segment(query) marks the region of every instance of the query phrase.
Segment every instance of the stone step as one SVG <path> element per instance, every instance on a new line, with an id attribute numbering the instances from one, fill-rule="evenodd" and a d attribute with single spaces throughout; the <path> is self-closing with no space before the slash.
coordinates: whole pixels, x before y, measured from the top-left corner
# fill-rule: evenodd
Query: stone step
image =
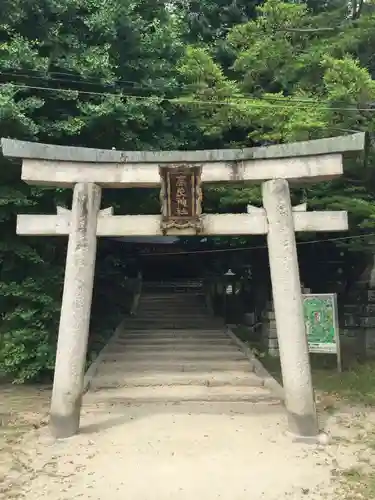
<path id="1" fill-rule="evenodd" d="M 116 372 L 96 377 L 89 387 L 98 388 L 102 388 L 106 387 L 110 388 L 123 387 L 128 387 L 167 386 L 174 386 L 199 385 L 212 387 L 231 386 L 237 386 L 260 387 L 264 385 L 264 380 L 257 376 L 253 372 L 233 371 L 226 372 L 190 372 L 186 373 L 180 372 L 157 372 L 153 373 L 135 372 L 125 374 Z"/>
<path id="2" fill-rule="evenodd" d="M 156 311 L 152 311 L 148 310 L 143 312 L 142 309 L 137 309 L 136 316 L 133 317 L 139 318 L 148 317 L 146 318 L 153 317 L 161 318 L 164 317 L 170 319 L 180 318 L 183 319 L 192 318 L 196 318 L 202 320 L 209 319 L 213 320 L 217 320 L 220 318 L 216 318 L 210 315 L 205 312 L 201 313 L 194 310 L 189 311 L 183 310 L 185 311 L 181 312 L 177 310 L 166 312 L 160 309 Z"/>
<path id="3" fill-rule="evenodd" d="M 204 326 L 219 327 L 223 325 L 223 322 L 206 316 L 202 317 L 198 317 L 191 315 L 184 317 L 179 316 L 153 315 L 138 315 L 127 318 L 127 324 L 153 324 L 165 323 L 170 324 L 180 324 L 184 325 L 192 324 L 200 326 Z"/>
<path id="4" fill-rule="evenodd" d="M 209 315 L 209 312 L 206 307 L 201 305 L 181 304 L 176 304 L 172 302 L 168 303 L 152 306 L 140 303 L 137 309 L 139 311 L 148 311 L 156 313 L 161 312 L 168 314 L 169 313 L 181 313 L 181 314 L 189 312 L 189 313 L 193 313 L 205 315 Z"/>
<path id="5" fill-rule="evenodd" d="M 153 320 L 157 319 L 161 320 L 164 319 L 168 321 L 189 321 L 191 320 L 203 322 L 210 322 L 214 324 L 221 322 L 220 318 L 215 318 L 211 316 L 207 315 L 197 315 L 193 312 L 185 315 L 177 314 L 179 313 L 173 314 L 163 314 L 161 311 L 156 314 L 147 313 L 147 314 L 138 311 L 136 315 L 133 316 L 129 316 L 128 320 L 138 321 Z"/>
<path id="6" fill-rule="evenodd" d="M 215 332 L 213 335 L 200 330 L 189 330 L 190 333 L 184 333 L 180 334 L 175 329 L 163 330 L 163 332 L 157 333 L 140 329 L 141 330 L 133 331 L 124 330 L 120 333 L 118 339 L 140 341 L 147 340 L 157 342 L 162 342 L 172 340 L 184 342 L 189 341 L 213 342 L 217 340 L 230 341 L 224 332 Z"/>
<path id="7" fill-rule="evenodd" d="M 162 328 L 166 331 L 170 331 L 171 332 L 175 330 L 188 328 L 197 332 L 199 332 L 207 328 L 207 325 L 181 324 L 172 323 L 168 324 L 163 323 L 155 323 L 155 327 Z M 125 326 L 130 329 L 136 329 L 140 332 L 150 332 L 151 330 L 150 325 L 140 324 L 129 324 Z"/>
<path id="8" fill-rule="evenodd" d="M 146 334 L 142 337 L 140 336 L 134 337 L 123 335 L 116 339 L 116 344 L 127 346 L 138 346 L 141 348 L 165 348 L 169 346 L 177 346 L 181 348 L 188 348 L 192 346 L 199 345 L 203 350 L 210 349 L 216 349 L 218 346 L 223 347 L 235 345 L 231 339 L 223 337 L 209 338 L 192 337 L 192 338 L 187 337 L 183 338 L 175 336 L 167 337 L 151 338 Z"/>
<path id="9" fill-rule="evenodd" d="M 203 299 L 204 295 L 202 292 L 202 289 L 195 289 L 192 293 L 184 291 L 181 289 L 175 293 L 173 289 L 169 288 L 164 290 L 163 293 L 153 295 L 152 298 L 148 293 L 148 291 L 143 291 L 142 297 L 148 300 L 155 300 L 169 296 L 172 300 L 174 299 L 179 300 L 177 299 L 185 297 L 189 300 L 197 300 L 197 297 L 201 296 Z"/>
<path id="10" fill-rule="evenodd" d="M 176 317 L 161 315 L 137 315 L 126 318 L 126 324 L 130 324 L 135 326 L 138 324 L 147 324 L 151 325 L 152 323 L 156 325 L 160 323 L 189 325 L 190 324 L 201 326 L 203 328 L 209 328 L 213 329 L 222 327 L 224 323 L 220 320 L 217 320 L 210 317 L 195 317 L 194 315 L 190 315 L 185 317 L 176 316 Z M 189 329 L 189 326 L 183 326 L 179 328 Z"/>
<path id="11" fill-rule="evenodd" d="M 202 318 L 213 318 L 213 316 L 207 313 L 207 311 L 198 311 L 194 308 L 188 309 L 184 308 L 180 310 L 172 306 L 171 310 L 165 310 L 161 308 L 154 309 L 148 309 L 138 308 L 136 313 L 138 317 L 142 317 L 144 315 L 148 315 L 148 316 L 152 315 L 160 317 L 160 316 L 173 317 L 180 317 L 184 318 L 192 316 Z"/>
<path id="12" fill-rule="evenodd" d="M 195 304 L 179 302 L 169 301 L 165 301 L 158 304 L 151 304 L 139 302 L 138 309 L 154 311 L 172 311 L 173 309 L 177 309 L 180 311 L 187 311 L 185 310 L 194 311 L 198 311 L 207 313 L 207 307 L 203 304 Z"/>
<path id="13" fill-rule="evenodd" d="M 167 344 L 163 346 L 146 344 L 142 345 L 135 343 L 125 344 L 127 343 L 116 343 L 106 349 L 106 354 L 113 356 L 120 356 L 127 359 L 136 356 L 137 359 L 143 356 L 148 357 L 161 358 L 163 359 L 170 356 L 174 359 L 234 359 L 243 358 L 243 354 L 239 350 L 235 344 L 229 345 L 213 345 L 206 347 L 194 343 L 187 346 L 175 345 Z"/>
<path id="14" fill-rule="evenodd" d="M 129 329 L 137 328 L 139 330 L 151 330 L 153 326 L 160 329 L 162 328 L 168 330 L 174 329 L 176 330 L 180 329 L 203 330 L 211 326 L 215 327 L 212 322 L 192 321 L 168 321 L 164 319 L 153 319 L 148 321 L 137 321 L 131 320 L 125 323 L 125 327 Z"/>
<path id="15" fill-rule="evenodd" d="M 224 333 L 220 333 L 215 336 L 205 334 L 201 335 L 199 329 L 195 330 L 196 335 L 177 335 L 175 329 L 171 328 L 172 329 L 165 329 L 163 334 L 156 335 L 151 333 L 151 331 L 143 329 L 139 329 L 136 334 L 127 334 L 126 330 L 120 333 L 116 339 L 119 339 L 123 343 L 129 341 L 134 343 L 138 342 L 141 344 L 148 341 L 152 343 L 163 343 L 172 342 L 175 344 L 179 342 L 182 344 L 186 342 L 194 343 L 197 345 L 201 343 L 205 343 L 209 344 L 222 342 L 220 343 L 227 345 L 234 344 Z"/>
<path id="16" fill-rule="evenodd" d="M 170 330 L 170 335 L 168 335 L 168 330 L 164 331 L 163 335 L 150 334 L 150 332 L 146 330 L 140 330 L 135 334 L 127 334 L 126 331 L 121 333 L 117 339 L 120 343 L 133 342 L 142 344 L 149 341 L 152 344 L 164 344 L 168 342 L 179 343 L 183 344 L 186 343 L 193 342 L 210 345 L 211 344 L 220 342 L 224 344 L 230 344 L 232 341 L 222 334 L 218 334 L 214 336 L 206 335 L 201 335 L 198 330 L 196 335 L 190 335 L 178 336 L 175 334 L 173 329 Z"/>
<path id="17" fill-rule="evenodd" d="M 228 350 L 220 349 L 201 350 L 194 346 L 189 349 L 179 349 L 177 345 L 175 348 L 167 347 L 163 348 L 147 347 L 138 348 L 137 346 L 132 347 L 128 346 L 118 345 L 116 347 L 106 350 L 105 356 L 109 356 L 115 359 L 127 361 L 131 359 L 137 360 L 142 358 L 146 360 L 154 359 L 157 360 L 162 360 L 170 358 L 174 360 L 182 361 L 199 360 L 234 360 L 243 359 L 243 354 L 234 348 L 228 347 Z"/>
<path id="18" fill-rule="evenodd" d="M 141 296 L 139 303 L 142 304 L 146 304 L 154 307 L 157 306 L 167 304 L 175 304 L 191 306 L 204 307 L 206 304 L 206 300 L 203 296 L 199 297 L 181 296 L 166 296 L 160 297 L 153 299 L 146 298 Z"/>
<path id="19" fill-rule="evenodd" d="M 150 304 L 156 304 L 168 302 L 172 303 L 173 302 L 179 303 L 196 304 L 206 304 L 206 299 L 204 295 L 200 295 L 180 294 L 177 295 L 171 294 L 167 295 L 161 295 L 156 297 L 151 297 L 147 295 L 141 295 L 140 302 Z"/>
<path id="20" fill-rule="evenodd" d="M 90 391 L 91 396 L 95 396 L 95 401 L 105 400 L 108 404 L 114 404 L 119 403 L 123 404 L 130 403 L 183 402 L 189 401 L 210 402 L 277 402 L 280 400 L 272 394 L 266 389 L 262 387 L 254 387 L 232 386 L 214 387 L 194 386 L 189 385 L 184 387 L 178 386 L 131 387 L 114 389 L 111 390 L 107 389 L 103 390 L 99 389 Z M 86 400 L 89 401 L 90 395 Z"/>
<path id="21" fill-rule="evenodd" d="M 245 359 L 243 353 L 237 349 L 210 351 L 202 351 L 198 349 L 200 348 L 187 350 L 170 349 L 163 349 L 159 351 L 149 350 L 131 350 L 122 346 L 114 345 L 107 349 L 104 358 L 106 359 L 112 355 L 112 359 L 127 361 L 128 360 L 136 360 L 151 361 L 170 359 L 181 362 L 199 360 L 207 360 L 207 362 L 216 361 L 235 360 L 233 361 Z"/>
<path id="22" fill-rule="evenodd" d="M 138 305 L 141 305 L 154 308 L 159 307 L 168 307 L 172 304 L 182 308 L 183 306 L 190 307 L 195 307 L 199 309 L 206 309 L 206 301 L 202 296 L 202 298 L 190 300 L 186 298 L 182 297 L 177 299 L 171 298 L 164 298 L 160 300 L 145 300 L 141 298 Z"/>
<path id="23" fill-rule="evenodd" d="M 218 319 L 208 315 L 206 311 L 202 312 L 196 311 L 197 310 L 187 311 L 185 310 L 180 312 L 175 310 L 173 311 L 163 311 L 159 309 L 154 311 L 155 310 L 148 310 L 137 309 L 135 318 L 148 318 L 153 317 L 173 319 L 177 318 L 180 319 L 190 319 L 193 317 L 196 319 L 204 320 L 209 319 Z"/>
<path id="24" fill-rule="evenodd" d="M 129 327 L 129 325 L 124 325 L 124 327 L 120 333 L 121 337 L 126 338 L 133 338 L 142 340 L 143 338 L 156 339 L 179 339 L 183 340 L 190 339 L 196 340 L 203 339 L 225 339 L 230 340 L 230 338 L 223 329 L 208 330 L 207 328 L 195 329 L 187 328 L 189 329 L 180 328 L 153 330 L 144 330 L 143 328 Z"/>
<path id="25" fill-rule="evenodd" d="M 174 332 L 169 330 L 167 332 L 162 328 L 154 328 L 147 333 L 150 335 L 161 335 L 166 333 L 169 335 L 176 335 L 180 336 L 185 335 L 211 335 L 213 336 L 218 334 L 228 336 L 224 328 L 210 327 L 212 328 L 203 328 L 198 331 L 198 333 L 196 329 L 182 328 L 176 328 Z M 136 328 L 128 328 L 126 324 L 124 324 L 123 331 L 128 334 L 141 335 L 145 335 L 145 333 Z"/>
<path id="26" fill-rule="evenodd" d="M 196 329 L 196 325 L 202 329 L 207 328 L 213 329 L 222 327 L 224 323 L 219 320 L 214 320 L 211 318 L 197 318 L 193 316 L 188 317 L 184 318 L 178 317 L 175 318 L 163 316 L 134 316 L 127 319 L 126 324 L 135 326 L 135 327 L 139 324 L 156 325 L 156 328 L 164 328 L 161 326 L 159 327 L 158 325 L 163 323 L 170 324 L 183 325 L 175 328 L 182 329 Z M 194 327 L 189 327 L 190 324 L 194 325 Z M 150 329 L 154 329 L 151 326 Z"/>
<path id="27" fill-rule="evenodd" d="M 185 315 L 190 314 L 194 314 L 208 316 L 210 315 L 207 309 L 199 306 L 189 305 L 182 305 L 184 304 L 179 305 L 172 303 L 168 304 L 165 304 L 153 307 L 143 305 L 139 304 L 137 311 L 146 312 L 157 314 L 183 314 Z"/>
<path id="28" fill-rule="evenodd" d="M 140 299 L 139 304 L 141 306 L 156 308 L 164 307 L 167 309 L 171 307 L 172 305 L 178 307 L 183 308 L 183 307 L 203 309 L 206 308 L 206 303 L 204 298 L 200 299 L 190 300 L 183 297 L 177 299 L 173 298 L 165 298 L 158 300 L 146 300 Z"/>
<path id="29" fill-rule="evenodd" d="M 148 333 L 152 333 L 152 331 L 148 325 L 140 324 L 126 324 L 124 330 L 124 331 L 137 330 L 141 334 L 147 335 Z M 185 329 L 186 325 L 166 324 L 162 324 L 154 323 L 157 328 L 161 327 L 166 333 L 171 334 L 177 330 L 181 330 Z M 188 329 L 194 332 L 198 335 L 207 328 L 207 325 L 197 326 L 187 325 Z"/>
<path id="30" fill-rule="evenodd" d="M 192 361 L 184 361 L 172 359 L 136 360 L 133 358 L 129 360 L 119 359 L 114 355 L 105 355 L 99 367 L 101 374 L 107 373 L 108 374 L 116 372 L 119 373 L 128 373 L 141 372 L 146 373 L 165 372 L 181 372 L 185 373 L 196 372 L 207 372 L 211 373 L 231 371 L 238 371 L 253 372 L 254 368 L 250 362 L 246 359 L 236 360 L 218 360 L 196 359 Z"/>
<path id="31" fill-rule="evenodd" d="M 164 322 L 171 323 L 175 322 L 178 323 L 189 323 L 200 324 L 215 327 L 223 325 L 223 321 L 221 319 L 208 316 L 204 316 L 200 317 L 193 314 L 182 317 L 181 315 L 171 316 L 161 314 L 155 315 L 150 314 L 148 315 L 142 315 L 141 313 L 137 313 L 137 315 L 127 317 L 127 322 L 140 323 L 148 323 L 164 321 Z"/>
<path id="32" fill-rule="evenodd" d="M 200 328 L 199 328 L 197 332 L 197 328 L 181 327 L 176 327 L 174 332 L 168 329 L 167 333 L 163 327 L 154 326 L 156 327 L 149 330 L 149 334 L 159 336 L 163 334 L 180 336 L 187 335 L 191 335 L 195 336 L 200 335 L 209 335 L 213 336 L 216 335 L 228 336 L 224 325 L 214 325 L 210 324 Z M 139 332 L 140 328 L 138 328 L 136 322 L 134 325 L 130 325 L 127 321 L 123 323 L 122 331 L 129 333 L 137 334 L 138 333 L 144 335 L 144 332 Z"/>
<path id="33" fill-rule="evenodd" d="M 182 310 L 186 307 L 190 309 L 207 310 L 206 301 L 205 303 L 204 299 L 194 301 L 190 301 L 185 299 L 178 300 L 168 299 L 168 298 L 163 300 L 157 301 L 143 301 L 142 298 L 139 302 L 139 307 L 143 307 L 153 309 L 160 309 L 171 310 L 171 307 L 176 307 Z"/>
<path id="34" fill-rule="evenodd" d="M 202 294 L 175 294 L 162 294 L 155 296 L 153 296 L 142 294 L 140 298 L 141 302 L 153 303 L 166 302 L 164 301 L 176 302 L 199 303 L 205 302 L 205 296 Z"/>

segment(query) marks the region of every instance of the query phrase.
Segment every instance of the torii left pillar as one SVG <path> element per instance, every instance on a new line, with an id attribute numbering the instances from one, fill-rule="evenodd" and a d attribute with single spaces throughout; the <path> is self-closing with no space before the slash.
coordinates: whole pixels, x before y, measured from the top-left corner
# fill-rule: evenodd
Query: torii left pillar
<path id="1" fill-rule="evenodd" d="M 72 436 L 78 432 L 79 428 L 85 366 L 89 329 L 96 256 L 97 223 L 101 200 L 101 189 L 98 185 L 90 183 L 77 183 L 74 188 L 66 263 L 65 278 L 60 320 L 50 417 L 50 425 L 53 436 L 57 438 L 66 438 Z"/>

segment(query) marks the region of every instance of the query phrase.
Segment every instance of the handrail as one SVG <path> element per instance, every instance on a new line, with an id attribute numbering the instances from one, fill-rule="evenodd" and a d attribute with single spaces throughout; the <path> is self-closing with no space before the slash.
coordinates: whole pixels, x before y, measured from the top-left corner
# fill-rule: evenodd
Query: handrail
<path id="1" fill-rule="evenodd" d="M 202 285 L 205 304 L 208 311 L 210 315 L 214 315 L 213 305 L 212 300 L 211 286 L 211 282 L 209 278 L 204 278 L 203 281 Z"/>
<path id="2" fill-rule="evenodd" d="M 142 277 L 142 273 L 143 272 L 139 271 L 136 280 L 134 294 L 132 304 L 130 310 L 130 315 L 135 316 L 138 308 L 139 302 L 142 292 L 142 285 L 143 281 Z"/>

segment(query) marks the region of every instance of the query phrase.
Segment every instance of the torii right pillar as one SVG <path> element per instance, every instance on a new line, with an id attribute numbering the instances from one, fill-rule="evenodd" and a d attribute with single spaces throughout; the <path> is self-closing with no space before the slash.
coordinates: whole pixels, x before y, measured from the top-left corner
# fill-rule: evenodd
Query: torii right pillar
<path id="1" fill-rule="evenodd" d="M 266 212 L 268 223 L 268 247 L 275 315 L 281 363 L 286 409 L 291 433 L 300 439 L 304 437 L 308 439 L 318 437 L 319 431 L 311 373 L 307 338 L 305 329 L 302 297 L 300 281 L 293 215 L 288 182 L 284 179 L 275 179 L 264 182 L 262 186 L 263 205 Z"/>

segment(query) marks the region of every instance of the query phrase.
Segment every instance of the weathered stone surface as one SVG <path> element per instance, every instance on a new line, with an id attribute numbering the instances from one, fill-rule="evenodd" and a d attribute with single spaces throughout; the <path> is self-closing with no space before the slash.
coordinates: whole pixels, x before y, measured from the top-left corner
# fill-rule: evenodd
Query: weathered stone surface
<path id="1" fill-rule="evenodd" d="M 359 316 L 351 314 L 344 314 L 342 324 L 345 327 L 355 327 L 360 325 L 361 320 Z"/>
<path id="2" fill-rule="evenodd" d="M 51 405 L 50 424 L 53 435 L 58 438 L 70 437 L 78 431 L 79 425 L 89 327 L 96 252 L 96 227 L 101 198 L 101 188 L 93 184 L 77 184 L 73 192 L 72 225 L 68 245 L 64 286 L 58 340 L 55 371 Z"/>
<path id="3" fill-rule="evenodd" d="M 275 320 L 275 312 L 272 310 L 268 311 L 265 311 L 264 316 L 265 314 L 265 318 L 267 318 L 269 320 Z"/>
<path id="4" fill-rule="evenodd" d="M 267 217 L 261 213 L 253 212 L 249 214 L 206 214 L 202 215 L 203 227 L 202 235 L 225 235 L 266 234 L 268 230 Z M 106 214 L 99 215 L 97 227 L 97 236 L 101 237 L 106 236 L 116 237 L 123 236 L 148 236 L 163 235 L 160 225 L 160 215 L 136 215 L 114 216 Z M 20 214 L 17 218 L 17 234 L 41 236 L 52 235 L 69 235 L 71 215 L 69 211 L 60 212 L 58 215 L 51 215 Z M 295 232 L 311 231 L 342 231 L 348 228 L 347 212 L 342 211 L 324 211 L 320 212 L 294 213 L 293 216 Z M 195 229 L 189 228 L 185 230 L 177 229 L 168 231 L 168 235 L 192 235 L 196 233 Z"/>
<path id="5" fill-rule="evenodd" d="M 183 303 L 176 294 L 171 293 L 158 300 L 155 308 L 154 299 L 145 293 L 141 298 L 134 325 L 138 322 L 138 330 L 124 322 L 122 331 L 110 341 L 93 377 L 89 385 L 92 391 L 107 390 L 105 397 L 110 399 L 113 397 L 124 402 L 139 402 L 161 401 L 165 402 L 200 401 L 224 401 L 275 402 L 275 397 L 265 385 L 262 377 L 255 373 L 254 367 L 245 354 L 226 332 L 224 325 L 216 326 L 216 320 L 206 312 L 206 317 L 200 314 L 201 301 L 192 294 L 185 294 Z M 184 309 L 184 305 L 199 311 L 199 321 L 211 321 L 211 329 L 207 330 L 198 325 L 193 329 L 186 327 L 168 331 L 162 330 L 155 331 L 151 323 L 146 328 L 142 321 L 143 314 L 153 308 L 155 320 L 163 319 L 165 313 L 174 314 L 174 321 L 179 321 L 179 315 Z M 185 316 L 184 321 L 189 321 Z"/>
<path id="6" fill-rule="evenodd" d="M 223 162 L 253 159 L 283 158 L 343 153 L 354 151 L 363 151 L 365 144 L 365 133 L 357 133 L 351 135 L 293 143 L 252 148 L 215 150 L 179 151 L 122 151 L 63 146 L 29 142 L 5 138 L 1 139 L 2 152 L 4 156 L 12 157 L 81 162 L 100 163 L 161 163 L 168 162 L 175 163 L 180 162 L 184 163 L 205 162 Z"/>
<path id="7" fill-rule="evenodd" d="M 159 170 L 159 163 L 91 163 L 30 159 L 23 159 L 21 178 L 26 182 L 33 184 L 69 187 L 79 182 L 94 182 L 102 186 L 117 188 L 144 187 L 155 187 L 160 185 L 161 181 Z M 202 167 L 201 179 L 203 183 L 232 182 L 258 182 L 271 178 L 284 178 L 294 182 L 324 181 L 343 174 L 342 155 L 338 154 L 330 154 L 318 156 L 305 156 L 281 159 L 272 158 L 266 159 L 244 160 L 233 162 L 190 163 L 192 167 Z"/>
<path id="8" fill-rule="evenodd" d="M 279 345 L 278 343 L 278 339 L 276 338 L 269 338 L 268 343 L 269 350 L 270 349 L 278 349 Z"/>
<path id="9" fill-rule="evenodd" d="M 363 313 L 371 315 L 375 315 L 375 304 L 373 303 L 369 303 L 371 304 L 365 304 L 363 307 Z"/>
<path id="10" fill-rule="evenodd" d="M 297 255 L 292 207 L 288 182 L 280 179 L 265 182 L 262 186 L 263 205 L 266 210 L 269 227 L 267 238 L 272 285 L 274 306 L 278 333 L 280 356 L 283 369 L 283 379 L 285 395 L 285 403 L 291 432 L 298 435 L 313 436 L 318 434 L 318 426 L 311 375 L 309 355 L 306 333 Z"/>
<path id="11" fill-rule="evenodd" d="M 276 339 L 277 337 L 277 330 L 276 326 L 272 327 L 269 327 L 268 330 L 268 338 L 271 339 Z"/>
<path id="12" fill-rule="evenodd" d="M 360 320 L 360 326 L 369 327 L 375 327 L 375 317 L 372 317 L 369 316 L 365 317 L 361 317 Z"/>

